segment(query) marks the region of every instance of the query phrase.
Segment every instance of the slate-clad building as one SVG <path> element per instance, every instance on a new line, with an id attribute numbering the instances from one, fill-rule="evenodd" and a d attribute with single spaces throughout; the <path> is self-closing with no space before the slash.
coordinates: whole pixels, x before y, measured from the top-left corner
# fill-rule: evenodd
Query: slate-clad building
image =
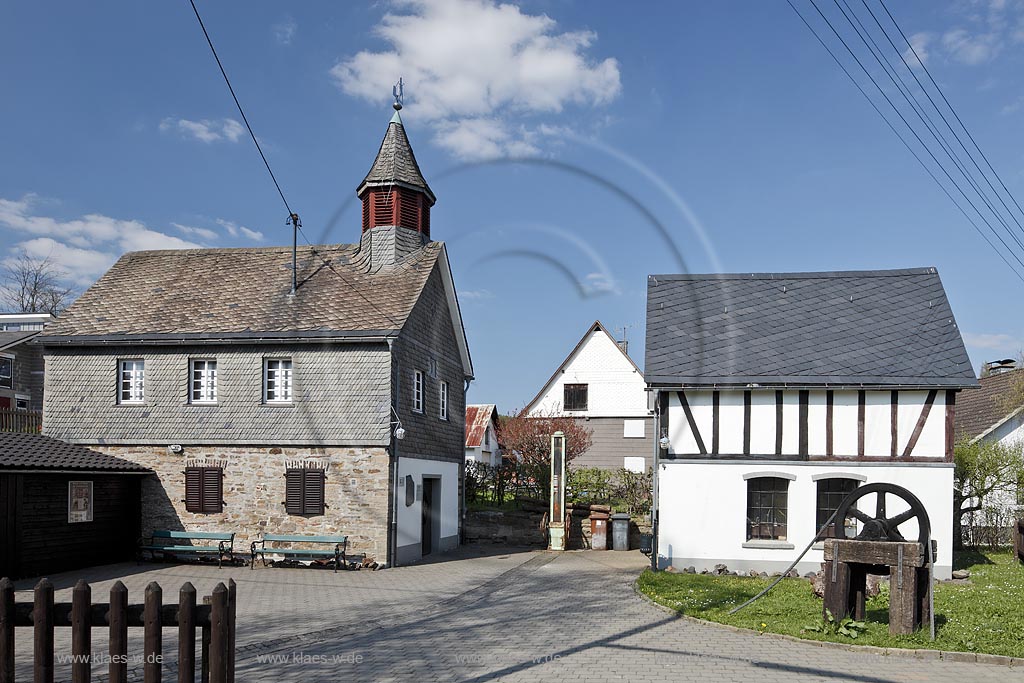
<path id="1" fill-rule="evenodd" d="M 139 534 L 140 490 L 151 471 L 135 463 L 37 434 L 0 432 L 0 576 L 20 578 L 133 559 Z"/>
<path id="2" fill-rule="evenodd" d="M 463 460 L 464 396 L 473 371 L 445 245 L 430 239 L 429 211 L 435 200 L 420 171 L 396 111 L 369 174 L 356 190 L 363 206 L 360 243 L 298 247 L 296 292 L 291 292 L 292 247 L 156 251 L 127 253 L 39 338 L 46 350 L 47 381 L 44 419 L 45 433 L 150 466 L 160 476 L 144 490 L 143 528 L 236 531 L 242 544 L 262 533 L 349 534 L 351 553 L 367 553 L 383 563 L 405 562 L 457 545 Z M 187 475 L 223 490 L 222 500 L 189 499 L 184 489 Z M 285 491 L 288 471 L 302 486 Z"/>
<path id="3" fill-rule="evenodd" d="M 953 419 L 958 391 L 978 385 L 937 271 L 933 268 L 859 272 L 678 275 L 651 275 L 648 284 L 645 378 L 656 398 L 658 435 L 668 437 L 668 447 L 660 451 L 657 548 L 659 564 L 710 570 L 720 562 L 735 570 L 778 571 L 794 561 L 847 494 L 864 483 L 887 482 L 904 486 L 922 500 L 930 516 L 933 537 L 938 543 L 937 576 L 949 578 L 952 566 Z M 823 557 L 819 544 L 804 557 L 798 571 L 816 571 Z M 861 523 L 850 518 L 848 533 Z M 890 503 L 889 514 L 902 512 Z"/>

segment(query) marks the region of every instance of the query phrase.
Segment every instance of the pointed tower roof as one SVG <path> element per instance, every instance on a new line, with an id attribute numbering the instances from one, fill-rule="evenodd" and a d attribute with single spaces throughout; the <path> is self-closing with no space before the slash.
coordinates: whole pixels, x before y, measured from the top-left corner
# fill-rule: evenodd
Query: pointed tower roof
<path id="1" fill-rule="evenodd" d="M 357 189 L 357 195 L 361 196 L 367 188 L 394 185 L 405 187 L 422 192 L 429 198 L 431 204 L 436 203 L 436 198 L 423 177 L 406 134 L 400 113 L 396 110 L 391 120 L 375 160 L 369 172 Z"/>

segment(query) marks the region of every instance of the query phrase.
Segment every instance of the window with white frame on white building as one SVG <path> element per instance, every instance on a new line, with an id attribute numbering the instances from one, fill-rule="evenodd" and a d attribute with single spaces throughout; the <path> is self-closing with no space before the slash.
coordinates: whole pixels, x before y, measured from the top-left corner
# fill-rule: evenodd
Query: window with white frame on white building
<path id="1" fill-rule="evenodd" d="M 141 359 L 128 359 L 119 361 L 119 389 L 118 394 L 119 402 L 123 404 L 131 404 L 142 403 L 144 399 L 145 361 Z"/>
<path id="2" fill-rule="evenodd" d="M 264 359 L 264 400 L 268 403 L 290 403 L 293 398 L 293 368 L 291 359 Z"/>
<path id="3" fill-rule="evenodd" d="M 443 420 L 448 420 L 448 383 L 445 381 L 441 381 L 439 387 L 439 418 Z"/>
<path id="4" fill-rule="evenodd" d="M 217 403 L 217 360 L 197 359 L 191 361 L 191 388 L 190 399 L 192 403 Z"/>
<path id="5" fill-rule="evenodd" d="M 414 370 L 413 376 L 412 399 L 412 410 L 421 414 L 424 410 L 424 373 L 420 370 Z"/>

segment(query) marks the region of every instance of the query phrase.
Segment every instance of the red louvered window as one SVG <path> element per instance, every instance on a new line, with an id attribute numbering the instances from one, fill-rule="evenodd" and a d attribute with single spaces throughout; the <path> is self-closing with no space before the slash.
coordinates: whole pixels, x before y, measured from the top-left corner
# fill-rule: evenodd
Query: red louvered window
<path id="1" fill-rule="evenodd" d="M 394 190 L 374 192 L 372 195 L 373 199 L 373 212 L 372 227 L 394 225 Z"/>
<path id="2" fill-rule="evenodd" d="M 415 230 L 419 230 L 419 204 L 420 196 L 418 193 L 402 191 L 399 198 L 399 202 L 400 218 L 399 223 L 401 226 Z"/>
<path id="3" fill-rule="evenodd" d="M 223 470 L 219 467 L 185 467 L 185 502 L 187 511 L 198 513 L 220 513 L 223 509 Z"/>
<path id="4" fill-rule="evenodd" d="M 362 203 L 362 229 L 364 232 L 370 228 L 370 201 L 368 197 L 364 197 Z"/>
<path id="5" fill-rule="evenodd" d="M 429 202 L 425 199 L 421 201 L 421 231 L 428 239 L 430 235 L 430 211 Z"/>
<path id="6" fill-rule="evenodd" d="M 288 468 L 286 472 L 286 513 L 294 515 L 323 515 L 325 508 L 325 471 L 318 468 Z"/>

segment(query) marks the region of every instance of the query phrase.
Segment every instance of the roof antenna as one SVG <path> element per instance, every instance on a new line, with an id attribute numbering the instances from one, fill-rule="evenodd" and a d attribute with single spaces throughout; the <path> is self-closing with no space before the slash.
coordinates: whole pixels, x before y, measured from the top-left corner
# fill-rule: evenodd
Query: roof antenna
<path id="1" fill-rule="evenodd" d="M 393 86 L 393 92 L 394 100 L 393 107 L 396 111 L 400 111 L 403 107 L 404 93 L 404 81 L 400 76 L 398 83 Z"/>
<path id="2" fill-rule="evenodd" d="M 291 224 L 293 228 L 292 270 L 292 279 L 290 296 L 295 296 L 297 289 L 297 239 L 298 231 L 302 224 L 299 215 L 293 212 L 288 217 L 286 224 Z"/>

